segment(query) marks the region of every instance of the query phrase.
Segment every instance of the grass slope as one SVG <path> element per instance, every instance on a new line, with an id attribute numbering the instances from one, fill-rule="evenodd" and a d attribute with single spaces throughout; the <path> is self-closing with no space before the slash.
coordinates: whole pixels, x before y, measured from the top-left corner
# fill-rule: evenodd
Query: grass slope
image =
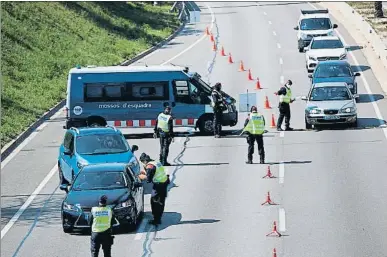
<path id="1" fill-rule="evenodd" d="M 2 2 L 1 55 L 2 88 L 1 103 L 1 142 L 3 146 L 14 138 L 44 113 L 65 97 L 68 70 L 77 64 L 84 65 L 115 65 L 138 54 L 170 35 L 179 25 L 176 15 L 167 13 L 172 4 L 164 4 L 160 6 L 153 6 L 149 4 L 120 2 Z"/>

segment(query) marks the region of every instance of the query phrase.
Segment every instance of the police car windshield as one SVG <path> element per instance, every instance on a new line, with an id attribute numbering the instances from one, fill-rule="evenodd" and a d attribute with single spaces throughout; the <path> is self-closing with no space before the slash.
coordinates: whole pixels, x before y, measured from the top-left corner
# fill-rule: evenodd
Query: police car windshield
<path id="1" fill-rule="evenodd" d="M 124 173 L 119 171 L 115 172 L 108 171 L 106 172 L 91 172 L 85 171 L 87 172 L 81 172 L 76 178 L 72 187 L 72 190 L 78 191 L 85 190 L 103 190 L 116 189 L 127 188 L 128 184 L 125 178 Z"/>
<path id="2" fill-rule="evenodd" d="M 324 65 L 318 66 L 313 77 L 320 78 L 339 77 L 352 77 L 352 73 L 350 68 L 349 66 L 341 65 L 337 65 L 332 64 L 328 65 Z"/>
<path id="3" fill-rule="evenodd" d="M 346 100 L 350 100 L 351 98 L 348 91 L 346 87 L 316 87 L 318 88 L 314 88 L 310 96 L 310 101 L 329 101 Z"/>
<path id="4" fill-rule="evenodd" d="M 334 49 L 345 48 L 340 40 L 314 40 L 311 46 L 311 49 Z"/>
<path id="5" fill-rule="evenodd" d="M 300 23 L 300 30 L 327 30 L 332 28 L 332 25 L 329 18 L 305 18 L 307 19 L 302 19 Z"/>
<path id="6" fill-rule="evenodd" d="M 91 135 L 80 136 L 76 138 L 76 150 L 78 154 L 89 155 L 106 154 L 110 154 L 123 153 L 129 151 L 129 146 L 125 140 L 121 135 L 113 134 L 95 134 Z"/>

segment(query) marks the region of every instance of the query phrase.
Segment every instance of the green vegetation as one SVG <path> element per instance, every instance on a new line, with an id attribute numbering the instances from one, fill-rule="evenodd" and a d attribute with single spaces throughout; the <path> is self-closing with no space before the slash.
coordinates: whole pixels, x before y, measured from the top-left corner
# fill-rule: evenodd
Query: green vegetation
<path id="1" fill-rule="evenodd" d="M 65 93 L 68 71 L 77 64 L 84 66 L 89 65 L 114 65 L 131 58 L 167 37 L 179 26 L 179 22 L 175 14 L 168 13 L 172 3 L 157 6 L 136 2 L 2 2 L 1 7 L 2 14 L 1 65 L 2 78 L 1 113 L 1 129 L 2 145 L 6 144 L 15 137 L 57 103 L 65 98 Z"/>

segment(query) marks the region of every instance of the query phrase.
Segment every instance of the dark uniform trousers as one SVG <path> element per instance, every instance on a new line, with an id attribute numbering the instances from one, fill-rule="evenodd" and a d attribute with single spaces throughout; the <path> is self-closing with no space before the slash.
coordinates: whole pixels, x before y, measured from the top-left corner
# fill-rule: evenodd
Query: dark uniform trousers
<path id="1" fill-rule="evenodd" d="M 151 203 L 151 208 L 153 217 L 156 222 L 160 222 L 163 214 L 164 212 L 166 197 L 167 197 L 168 185 L 170 182 L 169 177 L 166 182 L 162 183 L 154 183 L 153 190 L 150 201 Z"/>
<path id="2" fill-rule="evenodd" d="M 169 148 L 172 141 L 172 139 L 169 134 L 162 131 L 159 132 L 160 138 L 160 154 L 159 159 L 162 164 L 163 164 L 168 161 L 167 160 L 169 153 Z"/>
<path id="3" fill-rule="evenodd" d="M 282 103 L 279 104 L 279 112 L 280 112 L 277 124 L 277 128 L 281 128 L 282 123 L 284 118 L 285 118 L 285 127 L 288 128 L 290 127 L 290 121 L 291 115 L 290 108 L 290 104 L 282 102 Z"/>
<path id="4" fill-rule="evenodd" d="M 110 231 L 105 231 L 107 232 L 102 232 L 98 233 L 94 232 L 91 233 L 91 256 L 94 257 L 98 257 L 101 244 L 104 253 L 104 257 L 111 257 L 111 247 L 113 244 L 113 237 Z"/>
<path id="5" fill-rule="evenodd" d="M 264 145 L 263 139 L 263 135 L 251 135 L 251 134 L 247 136 L 248 150 L 248 160 L 252 160 L 253 159 L 254 149 L 254 145 L 256 141 L 258 146 L 258 151 L 261 160 L 264 160 L 265 156 Z"/>
<path id="6" fill-rule="evenodd" d="M 214 121 L 213 119 L 214 127 L 214 134 L 216 135 L 220 135 L 222 128 L 222 121 L 223 111 L 221 110 L 214 110 Z"/>

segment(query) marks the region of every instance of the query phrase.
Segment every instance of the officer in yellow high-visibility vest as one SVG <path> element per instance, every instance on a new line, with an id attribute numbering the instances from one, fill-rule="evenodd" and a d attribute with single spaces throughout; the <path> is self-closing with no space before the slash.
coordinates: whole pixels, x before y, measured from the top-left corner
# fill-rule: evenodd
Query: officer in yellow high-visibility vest
<path id="1" fill-rule="evenodd" d="M 245 121 L 244 128 L 242 132 L 247 132 L 248 154 L 248 160 L 245 162 L 248 164 L 252 164 L 254 151 L 254 145 L 256 140 L 258 146 L 258 150 L 260 157 L 260 162 L 262 165 L 265 161 L 265 153 L 264 148 L 263 135 L 265 131 L 265 120 L 263 115 L 257 112 L 257 107 L 252 105 L 249 116 Z"/>
<path id="2" fill-rule="evenodd" d="M 283 131 L 281 127 L 282 125 L 283 120 L 285 117 L 285 130 L 288 131 L 294 130 L 290 126 L 291 111 L 290 110 L 290 103 L 294 102 L 295 100 L 292 96 L 291 88 L 292 82 L 293 81 L 289 80 L 287 82 L 279 91 L 275 92 L 275 94 L 280 96 L 279 103 L 279 113 L 280 111 L 279 117 L 277 123 L 277 131 Z"/>
<path id="3" fill-rule="evenodd" d="M 145 153 L 141 153 L 140 160 L 143 164 L 145 168 L 145 171 L 148 183 L 153 183 L 153 188 L 151 196 L 151 206 L 152 212 L 154 219 L 150 223 L 154 225 L 158 225 L 161 224 L 161 219 L 164 212 L 165 202 L 167 195 L 168 190 L 168 186 L 170 183 L 169 175 L 167 174 L 165 169 L 163 165 L 159 162 L 157 162 L 151 159 L 150 156 Z"/>
<path id="4" fill-rule="evenodd" d="M 160 138 L 160 150 L 159 161 L 165 166 L 170 166 L 170 165 L 167 161 L 169 150 L 170 145 L 173 140 L 174 136 L 173 127 L 173 118 L 171 115 L 171 107 L 167 106 L 164 111 L 165 112 L 160 113 L 157 118 L 154 130 L 154 137 L 156 138 L 158 134 Z"/>
<path id="5" fill-rule="evenodd" d="M 91 216 L 92 222 L 91 226 L 92 230 L 91 237 L 91 257 L 98 257 L 101 244 L 105 257 L 111 257 L 111 247 L 113 244 L 114 237 L 112 235 L 113 212 L 110 207 L 106 206 L 107 202 L 107 198 L 104 194 L 99 201 L 99 206 L 91 208 Z"/>

